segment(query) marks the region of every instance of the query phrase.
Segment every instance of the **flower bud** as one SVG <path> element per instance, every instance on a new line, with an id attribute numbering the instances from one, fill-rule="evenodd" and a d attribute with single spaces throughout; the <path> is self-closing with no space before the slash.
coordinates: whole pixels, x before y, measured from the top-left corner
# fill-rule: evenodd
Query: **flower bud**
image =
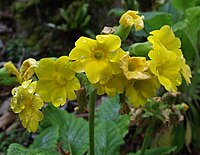
<path id="1" fill-rule="evenodd" d="M 28 80 L 33 76 L 34 72 L 34 68 L 37 67 L 37 61 L 35 59 L 31 58 L 30 58 L 26 60 L 22 63 L 20 70 L 21 76 L 23 80 L 27 81 Z"/>
<path id="2" fill-rule="evenodd" d="M 18 70 L 14 65 L 11 60 L 10 62 L 9 60 L 9 62 L 7 62 L 4 64 L 4 68 L 11 74 L 16 76 L 18 82 L 21 83 L 21 76 Z"/>
<path id="3" fill-rule="evenodd" d="M 132 44 L 129 48 L 129 52 L 132 57 L 132 55 L 141 56 L 148 56 L 149 51 L 152 49 L 151 44 L 149 42 L 145 42 L 143 43 L 138 43 Z"/>

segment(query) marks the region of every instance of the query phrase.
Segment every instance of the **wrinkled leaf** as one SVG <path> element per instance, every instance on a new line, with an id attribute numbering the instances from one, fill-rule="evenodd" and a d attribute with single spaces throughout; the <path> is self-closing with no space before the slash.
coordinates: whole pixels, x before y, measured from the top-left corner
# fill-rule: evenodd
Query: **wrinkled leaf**
<path id="1" fill-rule="evenodd" d="M 58 137 L 59 137 L 59 133 L 58 126 L 54 126 L 47 128 L 41 131 L 41 133 L 34 138 L 34 141 L 32 145 L 31 144 L 29 148 L 37 148 L 37 147 L 41 148 L 45 148 L 52 149 L 56 150 Z"/>
<path id="2" fill-rule="evenodd" d="M 119 99 L 120 101 L 118 94 L 117 96 L 108 98 L 104 100 L 98 108 L 96 114 L 96 123 L 102 123 L 107 121 L 111 121 L 116 123 L 116 124 L 120 130 L 120 132 L 123 138 L 128 132 L 128 129 L 130 121 L 130 116 L 128 115 L 120 115 L 119 112 L 120 108 Z"/>
<path id="3" fill-rule="evenodd" d="M 59 155 L 59 153 L 52 149 L 40 148 L 28 149 L 21 145 L 16 143 L 14 143 L 10 145 L 7 151 L 7 154 L 10 155 L 37 155 L 35 154 L 40 155 Z"/>
<path id="4" fill-rule="evenodd" d="M 114 122 L 110 121 L 106 121 L 98 125 L 95 129 L 95 154 L 98 155 L 119 155 L 120 145 L 124 144 L 122 143 L 124 142 L 122 137 L 121 136 L 120 130 Z"/>
<path id="5" fill-rule="evenodd" d="M 69 114 L 69 113 L 63 110 L 54 107 L 55 106 L 48 106 L 44 111 L 44 119 L 42 122 L 42 126 L 45 127 L 54 126 L 58 126 L 59 130 L 59 138 L 58 143 L 60 143 L 62 147 L 65 151 L 69 151 L 71 155 L 78 155 L 83 154 L 87 151 L 88 147 L 88 125 L 87 121 L 81 118 L 78 118 L 73 115 L 74 114 Z"/>

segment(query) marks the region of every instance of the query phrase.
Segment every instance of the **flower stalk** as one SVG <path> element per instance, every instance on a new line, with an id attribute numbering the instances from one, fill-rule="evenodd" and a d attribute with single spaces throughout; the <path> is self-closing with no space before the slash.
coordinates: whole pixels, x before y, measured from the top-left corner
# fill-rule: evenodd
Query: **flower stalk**
<path id="1" fill-rule="evenodd" d="M 119 25 L 116 29 L 114 34 L 119 36 L 122 42 L 123 41 L 128 37 L 128 36 L 132 28 L 133 27 L 127 27 L 127 28 L 122 25 Z"/>
<path id="2" fill-rule="evenodd" d="M 150 137 L 151 135 L 156 122 L 156 121 L 155 117 L 152 117 L 150 121 L 150 123 L 148 127 L 147 128 L 143 143 L 142 142 L 141 153 L 140 155 L 145 155 L 145 151 L 149 144 Z"/>
<path id="3" fill-rule="evenodd" d="M 90 107 L 89 111 L 90 109 L 89 114 L 89 153 L 90 155 L 94 155 L 95 154 L 94 151 L 94 122 L 95 110 L 96 94 L 96 90 L 95 90 L 90 94 L 89 99 L 89 109 Z"/>

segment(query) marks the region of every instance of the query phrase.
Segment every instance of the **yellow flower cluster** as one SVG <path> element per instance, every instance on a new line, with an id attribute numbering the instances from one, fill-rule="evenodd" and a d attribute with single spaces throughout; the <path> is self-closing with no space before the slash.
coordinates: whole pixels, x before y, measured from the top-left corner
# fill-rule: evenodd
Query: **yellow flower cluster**
<path id="1" fill-rule="evenodd" d="M 181 85 L 182 81 L 181 75 L 183 76 L 187 83 L 187 84 L 191 83 L 190 78 L 192 77 L 191 75 L 191 71 L 184 58 L 182 52 L 180 48 L 181 47 L 181 43 L 180 39 L 176 37 L 171 29 L 168 25 L 164 25 L 160 30 L 156 30 L 151 32 L 152 36 L 148 36 L 148 41 L 153 44 L 153 49 L 149 52 L 149 56 L 151 60 L 150 67 L 151 70 L 153 74 L 157 76 L 159 81 L 166 89 L 166 90 L 176 92 L 177 90 L 177 86 Z"/>
<path id="2" fill-rule="evenodd" d="M 38 122 L 42 120 L 43 119 L 43 115 L 41 111 L 39 111 L 43 106 L 44 105 L 43 101 L 38 94 L 35 93 L 36 87 L 36 82 L 30 82 L 33 80 L 27 80 L 29 81 L 24 81 L 21 86 L 13 88 L 12 93 L 13 97 L 11 100 L 11 106 L 12 110 L 16 113 L 19 113 L 19 117 L 22 122 L 22 125 L 30 132 L 34 132 L 37 130 L 38 126 Z"/>
<path id="3" fill-rule="evenodd" d="M 124 87 L 126 90 L 126 95 L 131 103 L 138 107 L 139 106 L 145 104 L 147 98 L 152 97 L 156 95 L 156 90 L 159 86 L 158 80 L 154 76 L 149 69 L 150 62 L 145 60 L 147 59 L 143 57 L 130 57 L 129 54 L 124 51 L 120 48 L 121 44 L 121 40 L 118 36 L 109 34 L 111 35 L 98 35 L 95 40 L 84 37 L 81 37 L 75 44 L 76 47 L 70 52 L 69 57 L 73 60 L 77 61 L 82 64 L 83 68 L 82 71 L 84 71 L 89 80 L 97 89 L 97 94 L 101 95 L 105 93 L 110 96 L 113 96 L 124 92 Z M 146 86 L 151 86 L 151 89 L 150 89 Z"/>
<path id="4" fill-rule="evenodd" d="M 49 58 L 44 58 L 37 62 L 37 61 L 31 58 L 24 61 L 20 69 L 20 72 L 14 67 L 10 63 L 6 65 L 9 70 L 18 77 L 18 79 L 22 85 L 13 89 L 12 91 L 13 97 L 11 101 L 11 107 L 15 113 L 18 113 L 24 127 L 29 131 L 35 132 L 38 127 L 38 122 L 42 120 L 43 116 L 39 109 L 41 109 L 44 103 L 42 102 L 51 102 L 56 107 L 62 106 L 66 103 L 66 99 L 72 100 L 76 100 L 76 91 L 81 88 L 79 81 L 75 75 L 80 72 L 84 72 L 90 82 L 97 90 L 97 95 L 102 95 L 105 93 L 110 96 L 124 93 L 133 106 L 138 107 L 145 104 L 147 99 L 156 96 L 157 89 L 162 85 L 169 91 L 177 91 L 177 86 L 181 85 L 182 81 L 181 74 L 188 84 L 190 83 L 191 73 L 189 66 L 187 65 L 180 48 L 181 44 L 180 39 L 176 38 L 169 26 L 164 26 L 159 30 L 151 31 L 148 41 L 153 45 L 148 55 L 150 59 L 149 61 L 144 57 L 137 57 L 131 56 L 121 48 L 121 40 L 119 36 L 113 34 L 97 35 L 95 40 L 85 37 L 81 37 L 75 42 L 75 46 L 71 51 L 69 56 L 62 56 L 57 59 Z M 131 26 L 135 25 L 135 29 L 139 30 L 143 28 L 143 17 L 138 16 L 136 11 L 128 11 L 120 18 L 120 24 L 127 26 Z M 34 74 L 36 74 L 38 81 L 30 82 L 33 80 L 30 80 Z"/>

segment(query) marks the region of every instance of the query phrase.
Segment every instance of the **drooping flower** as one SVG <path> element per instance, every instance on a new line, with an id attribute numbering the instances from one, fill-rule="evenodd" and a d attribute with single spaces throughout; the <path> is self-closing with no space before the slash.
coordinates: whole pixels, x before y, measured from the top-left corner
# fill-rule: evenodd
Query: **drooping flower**
<path id="1" fill-rule="evenodd" d="M 149 33 L 152 34 L 152 35 L 147 38 L 150 43 L 154 44 L 154 42 L 158 42 L 159 41 L 167 50 L 172 51 L 179 53 L 181 52 L 180 48 L 181 46 L 181 42 L 179 38 L 175 36 L 172 30 L 168 25 L 164 25 L 160 30 L 155 30 Z"/>
<path id="2" fill-rule="evenodd" d="M 38 65 L 35 69 L 36 74 L 39 80 L 37 84 L 37 89 L 36 91 L 41 97 L 45 102 L 52 102 L 53 105 L 57 107 L 66 103 L 66 99 L 72 100 L 76 99 L 76 95 L 75 91 L 79 89 L 80 88 L 80 84 L 78 80 L 75 76 L 75 72 L 72 68 L 72 64 L 67 56 L 63 56 L 59 58 L 56 61 L 50 58 L 44 58 L 40 60 Z"/>
<path id="3" fill-rule="evenodd" d="M 147 59 L 144 57 L 130 57 L 129 54 L 127 54 L 123 56 L 120 60 L 120 67 L 123 71 L 124 74 L 128 80 L 132 79 L 136 79 L 140 80 L 149 79 L 151 78 L 151 76 L 147 71 L 149 67 L 149 62 L 145 60 Z"/>
<path id="4" fill-rule="evenodd" d="M 31 82 L 31 80 L 27 81 L 24 81 L 21 86 L 13 88 L 12 93 L 13 97 L 11 100 L 11 106 L 12 110 L 16 113 L 19 113 L 19 117 L 22 122 L 22 125 L 30 132 L 36 132 L 36 131 L 38 127 L 38 123 L 43 119 L 43 115 L 41 111 L 38 109 L 41 109 L 42 108 L 44 104 L 42 100 L 39 95 L 35 93 L 36 87 L 36 82 Z"/>
<path id="5" fill-rule="evenodd" d="M 148 37 L 148 41 L 154 45 L 155 44 L 159 42 L 160 43 L 169 51 L 175 52 L 180 60 L 181 62 L 181 68 L 180 72 L 184 78 L 186 80 L 187 84 L 191 83 L 190 78 L 192 77 L 190 67 L 187 65 L 182 53 L 181 49 L 181 42 L 179 38 L 175 36 L 172 30 L 168 25 L 164 25 L 160 30 L 155 30 L 149 33 L 153 35 Z"/>
<path id="6" fill-rule="evenodd" d="M 183 56 L 182 54 L 181 59 L 181 68 L 180 72 L 184 78 L 187 84 L 190 84 L 191 83 L 190 78 L 192 78 L 190 67 L 186 64 L 186 61 L 184 57 Z"/>
<path id="7" fill-rule="evenodd" d="M 175 52 L 169 51 L 161 44 L 159 43 L 154 43 L 153 50 L 150 51 L 149 54 L 148 54 L 151 60 L 150 65 L 150 69 L 153 74 L 157 76 L 159 81 L 166 89 L 166 90 L 176 92 L 177 90 L 177 86 L 179 86 L 182 82 L 180 72 L 181 66 L 181 62 L 179 58 Z"/>
<path id="8" fill-rule="evenodd" d="M 121 17 L 119 21 L 120 25 L 121 25 L 127 28 L 128 27 L 132 27 L 133 25 L 135 26 L 135 30 L 138 31 L 144 28 L 144 24 L 143 19 L 144 21 L 144 16 L 140 16 L 138 15 L 138 11 L 136 11 L 128 10 L 128 11 L 124 13 Z"/>
<path id="9" fill-rule="evenodd" d="M 134 107 L 136 107 L 143 106 L 146 102 L 147 99 L 156 96 L 156 91 L 159 87 L 159 83 L 156 77 L 154 76 L 153 75 L 150 79 L 140 80 L 127 80 L 125 85 L 126 89 L 126 95 L 131 103 L 132 103 Z"/>
<path id="10" fill-rule="evenodd" d="M 76 47 L 70 52 L 69 57 L 73 60 L 75 60 L 82 63 L 83 69 L 84 70 L 89 81 L 94 84 L 99 82 L 100 84 L 104 84 L 109 81 L 113 74 L 117 74 L 121 72 L 121 70 L 119 66 L 119 62 L 120 58 L 126 53 L 120 48 L 121 44 L 121 41 L 119 37 L 115 35 L 100 35 L 96 36 L 96 40 L 84 37 L 80 37 L 76 42 L 75 45 Z"/>
<path id="11" fill-rule="evenodd" d="M 17 82 L 21 83 L 22 79 L 21 81 L 21 76 L 19 71 L 18 70 L 10 60 L 8 63 L 7 61 L 4 65 L 4 68 L 11 74 L 16 76 L 17 80 Z"/>
<path id="12" fill-rule="evenodd" d="M 107 83 L 103 84 L 97 83 L 93 85 L 96 87 L 97 87 L 97 94 L 99 95 L 103 95 L 105 93 L 109 96 L 116 96 L 114 95 L 123 93 L 124 89 L 124 84 L 125 78 L 123 74 L 115 74 L 117 75 L 113 75 L 109 81 Z"/>
<path id="13" fill-rule="evenodd" d="M 30 79 L 30 77 L 31 79 L 34 73 L 34 68 L 37 67 L 37 61 L 35 59 L 31 58 L 30 58 L 26 60 L 22 63 L 20 70 L 20 72 L 22 79 L 26 81 Z"/>

